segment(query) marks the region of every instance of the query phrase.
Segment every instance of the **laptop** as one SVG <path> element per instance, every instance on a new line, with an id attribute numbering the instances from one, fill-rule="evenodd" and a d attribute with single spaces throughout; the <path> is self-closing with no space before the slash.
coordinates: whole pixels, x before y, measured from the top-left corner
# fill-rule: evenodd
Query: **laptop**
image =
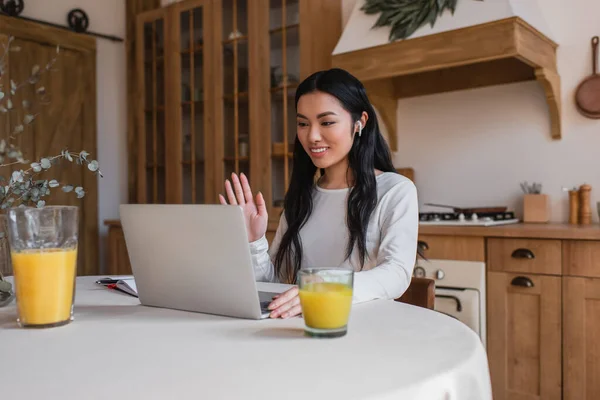
<path id="1" fill-rule="evenodd" d="M 250 319 L 262 319 L 270 317 L 267 307 L 275 294 L 280 293 L 292 285 L 256 283 L 243 213 L 237 205 L 197 204 L 192 205 L 158 204 L 122 204 L 120 208 L 121 221 L 131 265 L 137 288 L 139 299 L 142 305 Z M 258 291 L 258 284 L 264 289 L 273 289 Z"/>

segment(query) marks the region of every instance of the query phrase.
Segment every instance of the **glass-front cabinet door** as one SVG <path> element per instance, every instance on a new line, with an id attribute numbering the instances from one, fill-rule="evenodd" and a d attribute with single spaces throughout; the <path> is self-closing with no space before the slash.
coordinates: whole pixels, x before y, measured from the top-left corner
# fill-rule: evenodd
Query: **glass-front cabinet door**
<path id="1" fill-rule="evenodd" d="M 144 66 L 139 69 L 137 99 L 138 148 L 137 161 L 137 195 L 139 203 L 166 203 L 166 198 L 166 126 L 166 106 L 167 100 L 165 91 L 167 74 L 166 67 L 165 47 L 166 41 L 166 10 L 159 9 L 139 15 L 137 22 L 137 66 Z"/>
<path id="2" fill-rule="evenodd" d="M 271 118 L 270 122 L 271 140 L 271 180 L 270 219 L 278 219 L 282 209 L 284 197 L 288 187 L 291 174 L 293 150 L 296 133 L 295 96 L 300 77 L 300 17 L 298 0 L 269 0 L 270 86 L 270 110 Z"/>
<path id="3" fill-rule="evenodd" d="M 232 173 L 243 173 L 250 177 L 250 159 L 251 155 L 250 142 L 249 93 L 249 44 L 250 38 L 248 20 L 250 0 L 217 0 L 215 4 L 214 20 L 216 37 L 214 41 L 219 47 L 214 54 L 216 63 L 215 68 L 215 123 L 217 128 L 214 146 L 215 150 L 215 176 L 217 188 L 222 188 L 224 180 L 230 178 Z"/>
<path id="4" fill-rule="evenodd" d="M 172 138 L 173 154 L 169 154 L 173 159 L 176 170 L 168 177 L 173 179 L 174 189 L 173 202 L 188 204 L 211 202 L 212 179 L 208 179 L 211 172 L 210 161 L 211 137 L 210 101 L 207 97 L 207 91 L 210 96 L 210 16 L 210 1 L 204 0 L 182 2 L 176 9 L 173 21 L 173 41 L 175 45 L 170 58 L 172 60 L 174 73 L 172 109 L 174 113 Z"/>

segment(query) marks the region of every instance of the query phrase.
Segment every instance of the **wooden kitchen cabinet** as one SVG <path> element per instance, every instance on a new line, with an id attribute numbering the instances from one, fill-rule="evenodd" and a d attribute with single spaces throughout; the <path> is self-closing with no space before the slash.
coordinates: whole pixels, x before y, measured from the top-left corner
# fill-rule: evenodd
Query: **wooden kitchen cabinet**
<path id="1" fill-rule="evenodd" d="M 564 303 L 563 308 L 563 358 L 564 400 L 600 399 L 600 345 L 597 337 L 600 330 L 600 278 L 564 277 L 563 282 Z"/>
<path id="2" fill-rule="evenodd" d="M 424 254 L 427 259 L 453 260 L 470 261 L 485 261 L 485 247 L 484 238 L 480 237 L 472 237 L 433 235 L 419 235 L 418 244 L 423 250 Z"/>
<path id="3" fill-rule="evenodd" d="M 487 308 L 488 328 L 488 356 L 494 396 L 494 400 L 531 399 L 548 400 L 561 399 L 561 278 L 557 277 L 531 274 L 518 274 L 499 272 L 488 272 L 487 280 L 488 300 Z"/>

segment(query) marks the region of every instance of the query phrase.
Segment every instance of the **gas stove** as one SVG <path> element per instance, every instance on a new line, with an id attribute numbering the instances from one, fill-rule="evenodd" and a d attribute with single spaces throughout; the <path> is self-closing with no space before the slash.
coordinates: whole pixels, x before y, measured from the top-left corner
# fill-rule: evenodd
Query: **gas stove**
<path id="1" fill-rule="evenodd" d="M 419 213 L 420 225 L 436 225 L 459 226 L 493 226 L 518 223 L 519 219 L 515 217 L 514 213 L 509 211 L 504 211 L 506 212 L 476 213 L 435 212 L 427 212 Z"/>

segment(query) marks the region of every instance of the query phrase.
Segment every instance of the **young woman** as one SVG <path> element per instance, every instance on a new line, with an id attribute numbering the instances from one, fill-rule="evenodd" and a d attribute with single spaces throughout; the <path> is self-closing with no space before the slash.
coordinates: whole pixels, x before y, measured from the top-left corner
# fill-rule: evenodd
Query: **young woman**
<path id="1" fill-rule="evenodd" d="M 388 146 L 380 132 L 374 110 L 360 81 L 344 70 L 333 69 L 314 73 L 300 84 L 296 92 L 297 127 L 291 181 L 284 200 L 284 211 L 270 250 L 265 236 L 268 219 L 264 198 L 261 193 L 253 194 L 246 176 L 233 174 L 225 183 L 227 200 L 220 194 L 221 204 L 237 204 L 243 208 L 257 280 L 295 284 L 298 269 L 310 267 L 333 267 L 352 268 L 354 272 L 354 303 L 382 298 L 393 299 L 401 296 L 409 285 L 416 257 L 418 226 L 418 205 L 416 189 L 412 182 L 395 171 Z M 297 286 L 275 297 L 269 307 L 272 318 L 288 318 L 301 313 Z"/>

